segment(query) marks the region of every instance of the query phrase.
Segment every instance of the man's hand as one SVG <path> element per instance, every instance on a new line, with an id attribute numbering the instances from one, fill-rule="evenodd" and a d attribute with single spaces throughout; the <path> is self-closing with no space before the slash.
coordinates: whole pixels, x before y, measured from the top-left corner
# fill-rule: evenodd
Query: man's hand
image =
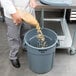
<path id="1" fill-rule="evenodd" d="M 37 6 L 36 0 L 30 0 L 30 5 L 33 9 L 34 8 Z"/>
<path id="2" fill-rule="evenodd" d="M 15 12 L 17 13 L 11 14 L 13 21 L 15 24 L 16 25 L 20 24 L 22 21 L 21 17 L 18 11 Z"/>

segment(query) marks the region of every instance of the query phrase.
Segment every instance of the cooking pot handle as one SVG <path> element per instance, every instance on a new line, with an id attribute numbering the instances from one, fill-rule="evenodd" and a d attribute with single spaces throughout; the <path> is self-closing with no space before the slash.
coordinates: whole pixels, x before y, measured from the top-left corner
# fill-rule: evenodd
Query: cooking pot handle
<path id="1" fill-rule="evenodd" d="M 57 39 L 56 47 L 60 46 L 60 41 Z"/>
<path id="2" fill-rule="evenodd" d="M 23 45 L 26 50 L 26 47 L 27 49 L 26 44 L 23 40 Z"/>
<path id="3" fill-rule="evenodd" d="M 41 53 L 44 53 L 48 50 L 44 49 L 42 50 L 37 50 Z"/>

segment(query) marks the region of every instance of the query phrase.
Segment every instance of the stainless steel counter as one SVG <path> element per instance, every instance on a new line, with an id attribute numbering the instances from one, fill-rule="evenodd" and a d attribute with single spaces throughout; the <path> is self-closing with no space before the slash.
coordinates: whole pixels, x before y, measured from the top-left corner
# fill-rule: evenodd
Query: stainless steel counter
<path id="1" fill-rule="evenodd" d="M 62 29 L 62 30 L 64 34 L 62 35 L 58 35 L 58 42 L 59 40 L 57 48 L 64 48 L 62 49 L 67 48 L 68 49 L 68 53 L 72 54 L 76 54 L 74 53 L 76 52 L 74 47 L 72 46 L 73 42 L 73 40 L 72 40 L 68 26 L 68 25 L 65 18 L 66 13 L 66 9 L 76 9 L 76 1 L 74 0 L 72 0 L 72 4 L 68 6 L 58 6 L 54 5 L 56 6 L 51 5 L 47 5 L 41 4 L 39 0 L 37 0 L 38 7 L 37 5 L 36 10 L 39 10 L 37 9 L 41 10 L 41 24 L 42 28 L 45 27 L 44 24 L 45 26 L 44 22 L 47 21 L 47 22 L 50 21 L 54 22 L 52 21 L 60 22 Z M 57 17 L 59 18 L 46 18 L 44 17 L 45 13 L 45 11 L 51 11 L 47 9 L 65 9 L 64 12 L 64 14 L 62 18 Z M 74 49 L 73 50 L 73 48 L 74 48 Z"/>

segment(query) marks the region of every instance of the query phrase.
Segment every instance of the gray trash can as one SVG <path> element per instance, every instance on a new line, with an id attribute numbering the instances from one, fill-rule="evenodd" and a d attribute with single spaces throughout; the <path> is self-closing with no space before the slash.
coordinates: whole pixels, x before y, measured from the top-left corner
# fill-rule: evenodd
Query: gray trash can
<path id="1" fill-rule="evenodd" d="M 55 32 L 54 31 L 47 28 L 43 28 L 42 31 L 45 37 L 45 39 L 47 43 L 48 46 L 44 48 L 40 48 L 36 47 L 38 46 L 38 41 L 36 37 L 37 36 L 37 32 L 36 29 L 33 29 L 27 32 L 24 37 L 24 42 L 26 45 L 25 46 L 27 49 L 27 53 L 28 59 L 29 67 L 33 72 L 41 74 L 44 73 L 48 72 L 52 69 L 54 60 L 56 46 L 57 40 L 57 36 Z"/>

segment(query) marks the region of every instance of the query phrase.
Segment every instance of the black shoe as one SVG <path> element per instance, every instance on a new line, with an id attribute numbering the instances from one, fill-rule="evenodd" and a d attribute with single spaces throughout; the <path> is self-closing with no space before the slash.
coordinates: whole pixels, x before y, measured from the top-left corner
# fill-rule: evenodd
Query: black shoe
<path id="1" fill-rule="evenodd" d="M 18 59 L 14 59 L 16 60 L 10 60 L 12 64 L 15 68 L 20 68 L 20 63 Z"/>

